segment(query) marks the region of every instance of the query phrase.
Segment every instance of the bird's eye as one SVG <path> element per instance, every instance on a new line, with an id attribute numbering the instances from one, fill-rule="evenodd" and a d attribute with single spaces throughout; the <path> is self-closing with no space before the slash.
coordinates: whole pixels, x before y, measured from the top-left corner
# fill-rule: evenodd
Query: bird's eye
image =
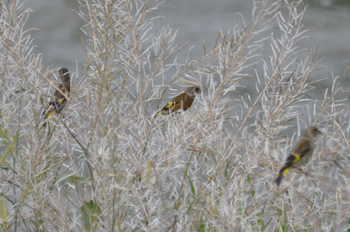
<path id="1" fill-rule="evenodd" d="M 195 92 L 199 92 L 200 90 L 201 89 L 197 88 L 196 87 Z"/>

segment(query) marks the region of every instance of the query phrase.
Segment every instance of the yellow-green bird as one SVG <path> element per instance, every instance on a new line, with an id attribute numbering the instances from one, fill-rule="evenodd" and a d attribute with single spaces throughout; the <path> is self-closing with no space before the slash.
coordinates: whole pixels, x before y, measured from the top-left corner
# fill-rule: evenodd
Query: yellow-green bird
<path id="1" fill-rule="evenodd" d="M 293 149 L 287 159 L 285 164 L 279 172 L 279 174 L 275 181 L 277 185 L 278 186 L 279 186 L 282 180 L 287 173 L 293 168 L 298 168 L 303 165 L 307 163 L 312 155 L 314 150 L 314 139 L 318 134 L 322 134 L 322 132 L 315 127 L 308 127 L 299 141 Z"/>
<path id="2" fill-rule="evenodd" d="M 47 120 L 55 113 L 59 114 L 63 109 L 66 105 L 67 101 L 66 97 L 69 97 L 70 91 L 70 76 L 67 68 L 61 68 L 59 71 L 59 76 L 61 80 L 61 83 L 57 86 L 59 90 L 56 89 L 54 96 L 49 103 L 49 107 L 42 113 L 44 121 L 43 126 L 44 128 L 46 125 Z"/>
<path id="3" fill-rule="evenodd" d="M 196 86 L 192 86 L 185 89 L 185 92 L 182 93 L 178 95 L 173 98 L 160 110 L 156 113 L 154 117 L 156 117 L 159 115 L 168 115 L 173 112 L 183 109 L 181 110 L 185 111 L 190 108 L 196 96 L 196 94 L 200 94 L 201 93 L 201 89 L 200 88 Z"/>

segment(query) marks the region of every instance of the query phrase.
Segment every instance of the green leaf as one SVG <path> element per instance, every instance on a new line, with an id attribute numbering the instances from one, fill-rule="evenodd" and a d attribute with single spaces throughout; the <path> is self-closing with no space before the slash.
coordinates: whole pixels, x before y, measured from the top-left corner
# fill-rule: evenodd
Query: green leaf
<path id="1" fill-rule="evenodd" d="M 5 153 L 0 159 L 0 164 L 1 166 L 4 161 L 5 161 L 8 154 L 10 150 L 10 145 L 5 152 Z"/>
<path id="2" fill-rule="evenodd" d="M 264 231 L 265 227 L 264 222 L 262 219 L 262 215 L 260 211 L 258 214 L 257 212 L 257 218 L 260 218 L 256 221 L 259 223 L 257 224 L 261 226 L 260 230 L 263 231 Z"/>
<path id="3" fill-rule="evenodd" d="M 73 172 L 75 173 L 71 173 L 61 178 L 54 183 L 54 185 L 55 185 L 62 181 L 63 180 L 68 178 L 76 174 L 78 172 Z"/>
<path id="4" fill-rule="evenodd" d="M 7 132 L 3 129 L 1 125 L 0 126 L 0 134 L 3 139 L 4 139 L 3 143 L 5 147 L 9 147 L 10 139 L 7 134 Z"/>
<path id="5" fill-rule="evenodd" d="M 249 184 L 251 184 L 251 181 L 252 183 L 249 173 L 247 176 Z"/>
<path id="6" fill-rule="evenodd" d="M 5 198 L 3 195 L 0 200 L 0 225 L 1 223 L 3 228 L 6 232 L 7 230 L 7 224 L 8 218 L 6 202 L 5 203 Z"/>
<path id="7" fill-rule="evenodd" d="M 17 142 L 18 132 L 17 130 L 12 142 L 10 138 L 9 137 L 7 131 L 4 130 L 0 124 L 0 135 L 3 139 L 3 143 L 6 148 L 7 146 L 6 154 L 5 152 L 6 156 L 8 152 L 11 152 L 11 154 L 14 154 L 14 148 L 13 144 Z M 1 160 L 3 160 L 7 157 L 4 155 L 6 157 L 1 158 Z M 1 162 L 0 164 L 1 166 Z"/>
<path id="8" fill-rule="evenodd" d="M 18 143 L 17 139 L 18 139 L 19 130 L 17 130 L 16 134 L 14 136 L 13 141 L 11 145 L 12 150 L 12 154 L 15 154 L 15 152 L 14 148 L 16 148 L 16 155 L 18 155 L 18 151 L 17 146 L 18 148 Z M 14 146 L 12 145 L 13 143 L 14 145 Z"/>
<path id="9" fill-rule="evenodd" d="M 86 178 L 75 176 L 71 176 L 67 178 L 67 181 L 74 184 L 77 182 L 86 183 L 91 182 Z"/>
<path id="10" fill-rule="evenodd" d="M 96 202 L 95 204 L 92 199 L 88 202 L 84 202 L 86 203 L 81 207 L 82 216 L 82 220 L 87 231 L 95 231 L 97 226 L 99 213 L 99 208 Z"/>
<path id="11" fill-rule="evenodd" d="M 149 185 L 150 183 L 150 181 L 153 175 L 153 162 L 151 161 L 149 161 L 147 165 L 145 174 L 146 184 Z"/>
<path id="12" fill-rule="evenodd" d="M 191 190 L 192 192 L 194 198 L 196 194 L 195 192 L 195 189 L 190 177 L 185 173 L 185 174 L 189 181 L 191 188 Z"/>
<path id="13" fill-rule="evenodd" d="M 282 226 L 282 231 L 285 232 L 286 231 L 286 227 L 284 223 Z"/>

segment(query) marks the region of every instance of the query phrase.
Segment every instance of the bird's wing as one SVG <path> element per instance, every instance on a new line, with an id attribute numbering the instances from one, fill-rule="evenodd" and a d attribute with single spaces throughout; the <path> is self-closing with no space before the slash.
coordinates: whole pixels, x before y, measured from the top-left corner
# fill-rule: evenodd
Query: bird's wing
<path id="1" fill-rule="evenodd" d="M 194 100 L 195 99 L 188 96 L 190 95 L 186 94 L 183 101 L 183 110 L 185 111 L 189 108 L 190 108 Z"/>
<path id="2" fill-rule="evenodd" d="M 312 142 L 308 139 L 301 139 L 298 143 L 293 149 L 291 154 L 288 157 L 285 166 L 290 166 L 296 163 L 305 155 L 309 153 L 312 148 L 311 143 Z"/>
<path id="3" fill-rule="evenodd" d="M 57 86 L 59 90 L 56 89 L 55 94 L 54 92 L 54 97 L 55 99 L 59 99 L 65 96 L 61 93 L 65 93 L 65 88 L 63 84 L 61 83 Z M 61 92 L 59 91 L 60 89 L 61 91 Z"/>
<path id="4" fill-rule="evenodd" d="M 294 150 L 292 150 L 294 154 L 300 154 L 298 155 L 302 156 L 308 153 L 312 148 L 310 139 L 308 139 L 302 138 L 293 149 Z"/>
<path id="5" fill-rule="evenodd" d="M 176 96 L 169 101 L 162 109 L 163 110 L 167 110 L 176 111 L 180 109 L 181 107 L 181 101 L 185 99 L 186 93 L 181 93 L 180 95 Z"/>

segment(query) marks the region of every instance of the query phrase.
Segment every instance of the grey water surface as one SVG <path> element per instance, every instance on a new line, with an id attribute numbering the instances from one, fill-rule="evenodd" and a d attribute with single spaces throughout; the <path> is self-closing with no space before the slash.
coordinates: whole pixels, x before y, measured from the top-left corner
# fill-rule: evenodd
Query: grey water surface
<path id="1" fill-rule="evenodd" d="M 188 1 L 182 0 L 166 1 L 160 5 L 159 10 L 152 12 L 150 16 L 161 15 L 165 17 L 155 21 L 154 32 L 166 25 L 179 30 L 176 40 L 176 44 L 183 44 L 188 42 L 189 46 L 195 45 L 191 52 L 191 58 L 195 59 L 203 55 L 203 39 L 208 48 L 212 48 L 220 30 L 224 32 L 231 31 L 234 26 L 235 20 L 240 18 L 240 13 L 249 23 L 253 6 L 252 1 L 244 0 L 192 0 Z M 79 28 L 84 25 L 84 21 L 77 14 L 79 6 L 78 2 L 73 0 L 58 0 L 54 1 L 42 0 L 31 0 L 26 2 L 24 6 L 33 9 L 27 24 L 27 28 L 34 28 L 38 29 L 30 32 L 37 46 L 35 51 L 42 54 L 44 67 L 66 67 L 70 70 L 82 72 L 85 59 L 84 49 L 80 39 L 87 39 Z M 350 64 L 350 0 L 311 0 L 304 3 L 308 5 L 303 21 L 304 28 L 309 30 L 307 34 L 311 39 L 302 40 L 302 46 L 316 53 L 316 60 L 324 59 L 321 64 L 322 69 L 313 74 L 323 77 L 342 75 Z M 349 82 L 350 78 L 349 73 L 342 80 L 344 91 L 350 91 Z M 178 59 L 184 59 L 187 53 L 180 54 Z"/>

